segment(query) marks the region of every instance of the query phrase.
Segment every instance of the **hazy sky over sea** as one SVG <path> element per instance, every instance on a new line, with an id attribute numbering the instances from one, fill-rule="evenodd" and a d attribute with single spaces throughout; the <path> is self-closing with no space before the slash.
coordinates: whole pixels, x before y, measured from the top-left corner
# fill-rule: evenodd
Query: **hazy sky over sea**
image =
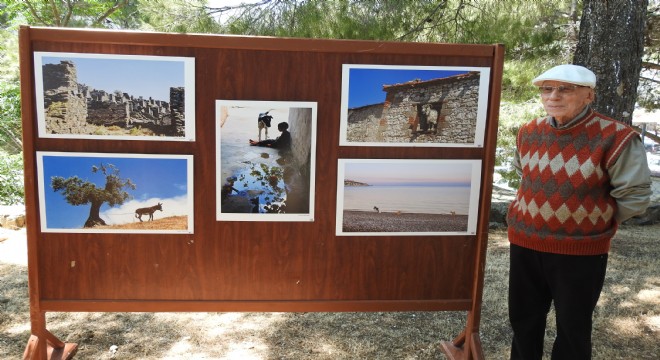
<path id="1" fill-rule="evenodd" d="M 345 164 L 344 179 L 357 181 L 367 183 L 371 185 L 388 185 L 429 186 L 433 185 L 442 186 L 470 186 L 472 177 L 472 164 L 466 163 L 448 163 L 418 162 L 387 162 L 386 160 L 382 162 L 350 162 Z"/>

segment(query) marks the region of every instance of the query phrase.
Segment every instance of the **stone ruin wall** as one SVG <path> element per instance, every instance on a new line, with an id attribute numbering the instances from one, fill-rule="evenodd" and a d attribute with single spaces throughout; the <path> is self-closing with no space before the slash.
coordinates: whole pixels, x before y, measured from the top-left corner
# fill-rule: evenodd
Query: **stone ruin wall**
<path id="1" fill-rule="evenodd" d="M 77 75 L 75 65 L 70 61 L 61 61 L 60 64 L 43 64 L 44 103 L 46 118 L 45 118 L 46 133 L 69 133 L 73 134 L 86 133 L 88 129 L 87 118 L 88 109 L 86 100 L 78 90 Z"/>
<path id="2" fill-rule="evenodd" d="M 88 134 L 95 129 L 88 124 L 108 126 L 113 125 L 124 127 L 148 123 L 171 126 L 169 133 L 176 136 L 183 136 L 185 132 L 185 96 L 183 87 L 170 88 L 170 103 L 165 101 L 135 97 L 126 93 L 116 94 L 94 89 L 86 85 L 77 83 L 77 75 L 75 64 L 70 61 L 64 60 L 57 64 L 47 64 L 43 65 L 44 103 L 46 115 L 46 129 L 47 133 Z"/>
<path id="3" fill-rule="evenodd" d="M 170 123 L 170 107 L 168 102 L 157 100 L 151 98 L 147 99 L 140 97 L 135 97 L 126 93 L 117 94 L 111 93 L 101 90 L 97 90 L 81 84 L 79 86 L 87 101 L 88 107 L 88 114 L 87 121 L 93 124 L 106 126 L 115 125 L 124 127 L 128 125 L 149 122 L 159 125 L 165 125 Z"/>
<path id="4" fill-rule="evenodd" d="M 368 109 L 361 108 L 349 110 L 348 137 L 350 141 L 363 142 L 432 143 L 474 143 L 477 116 L 479 84 L 479 73 L 470 73 L 450 78 L 414 83 L 409 83 L 384 87 L 387 93 L 386 102 L 382 104 L 371 105 Z M 420 125 L 414 121 L 419 120 L 418 103 L 422 106 L 428 118 L 438 119 L 433 129 L 428 131 L 420 131 Z M 382 108 L 382 115 L 378 116 L 378 107 Z"/>
<path id="5" fill-rule="evenodd" d="M 347 127 L 348 134 L 347 138 L 354 142 L 380 142 L 384 141 L 382 135 L 381 120 L 383 113 L 383 103 L 380 104 L 368 105 L 348 110 Z"/>
<path id="6" fill-rule="evenodd" d="M 172 130 L 173 135 L 178 136 L 185 136 L 185 91 L 184 87 L 170 87 L 170 101 L 171 105 L 170 112 L 170 123 Z"/>

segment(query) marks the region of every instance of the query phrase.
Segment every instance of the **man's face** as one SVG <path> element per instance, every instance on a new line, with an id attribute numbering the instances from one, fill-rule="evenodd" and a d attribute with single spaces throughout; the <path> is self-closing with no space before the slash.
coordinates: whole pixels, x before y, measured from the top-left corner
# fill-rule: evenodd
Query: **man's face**
<path id="1" fill-rule="evenodd" d="M 541 87 L 554 87 L 551 92 L 541 91 L 541 100 L 545 110 L 548 115 L 553 117 L 559 124 L 563 124 L 569 121 L 579 114 L 583 110 L 585 106 L 591 103 L 594 99 L 594 93 L 592 89 L 588 87 L 577 86 L 572 84 L 556 81 L 544 81 Z M 560 87 L 563 87 L 564 91 L 560 91 Z"/>

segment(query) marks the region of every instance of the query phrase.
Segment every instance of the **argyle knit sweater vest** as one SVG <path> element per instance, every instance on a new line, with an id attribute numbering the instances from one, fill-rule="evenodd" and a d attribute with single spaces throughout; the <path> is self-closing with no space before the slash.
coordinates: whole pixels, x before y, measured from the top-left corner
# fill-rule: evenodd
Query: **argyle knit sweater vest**
<path id="1" fill-rule="evenodd" d="M 611 187 L 607 170 L 618 158 L 625 147 L 637 134 L 633 129 L 621 123 L 589 110 L 585 116 L 567 128 L 557 129 L 552 127 L 547 118 L 539 118 L 526 124 L 520 129 L 517 140 L 522 170 L 522 181 L 515 199 L 510 206 L 507 217 L 509 241 L 513 244 L 543 252 L 573 255 L 593 255 L 604 254 L 609 251 L 610 241 L 618 228 L 615 220 L 616 202 L 609 194 Z"/>

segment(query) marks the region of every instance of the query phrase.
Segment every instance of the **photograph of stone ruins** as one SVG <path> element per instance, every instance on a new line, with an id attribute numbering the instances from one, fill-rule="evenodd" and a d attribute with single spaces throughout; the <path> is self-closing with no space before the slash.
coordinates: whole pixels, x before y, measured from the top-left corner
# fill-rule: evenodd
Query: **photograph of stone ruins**
<path id="1" fill-rule="evenodd" d="M 463 74 L 428 80 L 417 79 L 392 85 L 382 84 L 382 90 L 386 93 L 384 102 L 348 109 L 346 138 L 348 142 L 359 143 L 447 143 L 470 144 L 474 143 L 477 124 L 480 76 L 480 72 L 468 72 Z"/>
<path id="2" fill-rule="evenodd" d="M 63 59 L 56 63 L 46 63 L 42 64 L 45 134 L 52 134 L 115 136 L 133 137 L 138 136 L 185 137 L 185 96 L 184 87 L 169 87 L 169 98 L 155 98 L 132 94 L 127 89 L 131 87 L 131 82 L 145 81 L 142 79 L 135 79 L 123 74 L 102 74 L 106 76 L 118 77 L 127 84 L 125 89 L 96 89 L 89 84 L 80 83 L 76 60 Z M 99 67 L 98 72 L 108 71 Z M 165 73 L 160 76 L 170 76 Z"/>

